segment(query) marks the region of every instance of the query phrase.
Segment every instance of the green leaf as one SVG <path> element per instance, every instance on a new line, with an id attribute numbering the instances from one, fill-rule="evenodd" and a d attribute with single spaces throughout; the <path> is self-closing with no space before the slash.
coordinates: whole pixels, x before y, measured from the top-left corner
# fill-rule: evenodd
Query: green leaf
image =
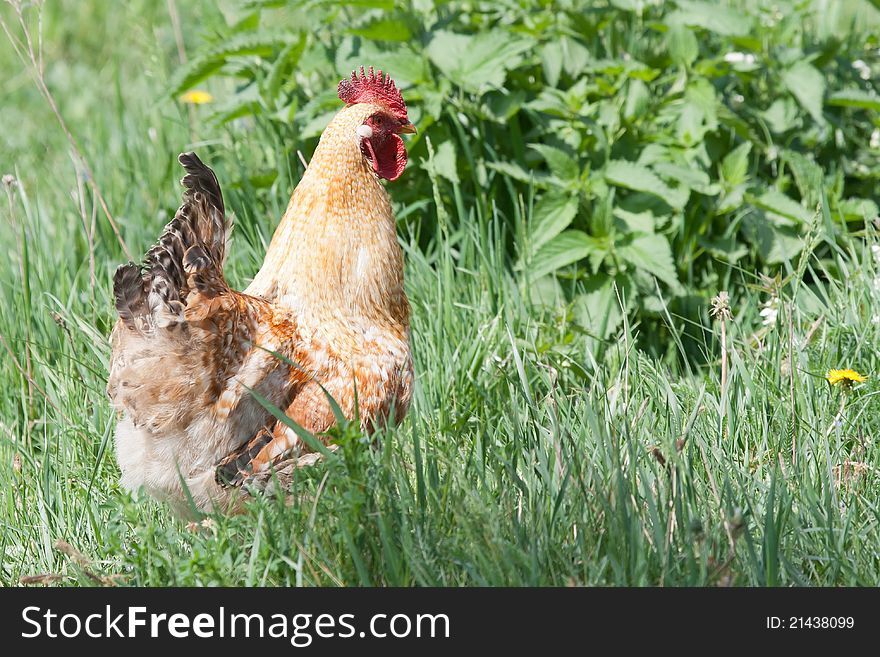
<path id="1" fill-rule="evenodd" d="M 744 36 L 749 34 L 752 28 L 752 19 L 748 14 L 740 10 L 713 2 L 693 0 L 677 0 L 678 10 L 671 13 L 666 20 L 667 24 L 684 23 L 682 24 L 699 27 L 724 36 Z"/>
<path id="2" fill-rule="evenodd" d="M 615 331 L 622 321 L 624 316 L 621 303 L 627 301 L 626 289 L 630 286 L 622 285 L 619 281 L 615 290 L 615 279 L 605 274 L 598 274 L 589 278 L 584 281 L 584 293 L 577 296 L 574 301 L 572 308 L 575 321 L 582 327 L 600 339 L 605 339 Z"/>
<path id="3" fill-rule="evenodd" d="M 626 230 L 631 232 L 650 233 L 654 233 L 657 220 L 653 213 L 648 210 L 640 212 L 632 212 L 616 206 L 613 210 L 613 215 L 622 221 Z"/>
<path id="4" fill-rule="evenodd" d="M 589 49 L 582 43 L 568 36 L 564 36 L 558 41 L 562 47 L 563 59 L 563 70 L 569 75 L 574 78 L 580 76 L 582 71 L 586 67 L 592 56 Z"/>
<path id="5" fill-rule="evenodd" d="M 628 89 L 624 108 L 623 115 L 627 120 L 642 118 L 651 101 L 651 93 L 647 85 L 641 80 L 635 79 L 628 82 Z"/>
<path id="6" fill-rule="evenodd" d="M 445 178 L 454 184 L 458 184 L 460 182 L 457 171 L 457 158 L 454 144 L 450 139 L 441 143 L 436 150 L 433 161 L 436 173 Z"/>
<path id="7" fill-rule="evenodd" d="M 703 141 L 705 134 L 716 129 L 718 124 L 716 107 L 717 103 L 716 94 L 714 88 L 708 80 L 698 78 L 688 85 L 685 94 L 685 102 L 682 107 L 678 122 L 677 133 L 678 139 L 687 146 L 692 146 Z"/>
<path id="8" fill-rule="evenodd" d="M 599 239 L 609 237 L 614 225 L 616 191 L 614 187 L 609 187 L 603 179 L 595 179 L 591 185 L 591 192 L 594 196 L 595 201 L 588 215 L 589 233 Z"/>
<path id="9" fill-rule="evenodd" d="M 349 30 L 349 33 L 372 40 L 406 42 L 412 38 L 412 34 L 408 26 L 403 20 L 390 18 L 380 18 L 364 26 Z"/>
<path id="10" fill-rule="evenodd" d="M 795 151 L 785 150 L 782 155 L 783 160 L 791 170 L 798 188 L 801 197 L 808 207 L 815 208 L 819 201 L 824 182 L 824 174 L 821 167 L 815 162 L 803 154 Z"/>
<path id="11" fill-rule="evenodd" d="M 667 47 L 671 58 L 674 63 L 680 66 L 689 67 L 696 59 L 699 53 L 699 46 L 696 37 L 690 29 L 685 24 L 672 24 L 669 29 L 666 36 Z"/>
<path id="12" fill-rule="evenodd" d="M 259 92 L 256 84 L 249 84 L 230 97 L 225 99 L 216 105 L 211 106 L 213 110 L 210 116 L 210 121 L 220 123 L 227 123 L 243 116 L 260 113 Z"/>
<path id="13" fill-rule="evenodd" d="M 831 94 L 827 102 L 828 105 L 836 106 L 860 108 L 880 112 L 880 96 L 872 91 L 866 91 L 858 89 L 842 89 Z"/>
<path id="14" fill-rule="evenodd" d="M 554 181 L 549 175 L 542 173 L 527 170 L 517 164 L 509 162 L 486 162 L 486 167 L 496 171 L 514 180 L 527 183 L 534 183 L 536 187 L 544 188 L 549 186 Z"/>
<path id="15" fill-rule="evenodd" d="M 744 142 L 729 152 L 724 158 L 720 166 L 720 173 L 722 178 L 728 189 L 733 188 L 745 182 L 748 178 L 749 156 L 752 146 L 751 142 Z"/>
<path id="16" fill-rule="evenodd" d="M 626 11 L 632 11 L 641 14 L 644 10 L 649 0 L 610 0 L 610 4 L 619 9 Z"/>
<path id="17" fill-rule="evenodd" d="M 552 239 L 569 226 L 576 215 L 578 210 L 578 196 L 568 194 L 555 190 L 544 194 L 535 206 L 530 227 L 530 251 L 533 255 L 539 248 Z"/>
<path id="18" fill-rule="evenodd" d="M 324 112 L 315 116 L 310 120 L 301 128 L 300 135 L 301 138 L 308 138 L 320 136 L 337 112 L 335 111 Z"/>
<path id="19" fill-rule="evenodd" d="M 522 107 L 527 97 L 525 91 L 520 90 L 509 93 L 502 91 L 490 91 L 483 96 L 483 102 L 480 109 L 484 111 L 487 117 L 499 123 L 507 124 L 510 120 Z"/>
<path id="20" fill-rule="evenodd" d="M 786 96 L 785 98 L 781 98 L 774 101 L 767 110 L 758 113 L 766 121 L 771 131 L 776 134 L 782 134 L 794 128 L 799 127 L 802 123 L 797 106 L 794 100 Z"/>
<path id="21" fill-rule="evenodd" d="M 659 162 L 652 167 L 656 172 L 668 180 L 674 180 L 686 186 L 703 194 L 712 196 L 717 194 L 721 191 L 717 185 L 712 185 L 708 174 L 699 169 L 684 166 L 668 162 Z"/>
<path id="22" fill-rule="evenodd" d="M 306 44 L 306 36 L 302 36 L 294 42 L 287 45 L 281 52 L 273 64 L 265 84 L 266 91 L 265 96 L 269 102 L 277 102 L 280 89 L 285 79 L 296 66 L 302 55 Z"/>
<path id="23" fill-rule="evenodd" d="M 753 205 L 778 216 L 800 223 L 809 223 L 812 216 L 810 212 L 799 203 L 777 190 L 773 189 L 769 189 L 759 197 L 750 199 Z"/>
<path id="24" fill-rule="evenodd" d="M 681 141 L 684 146 L 689 147 L 693 146 L 702 141 L 706 131 L 706 127 L 703 122 L 703 115 L 701 110 L 697 106 L 687 101 L 682 108 L 679 118 L 677 129 L 677 138 Z"/>
<path id="25" fill-rule="evenodd" d="M 361 65 L 371 65 L 375 68 L 390 73 L 400 89 L 404 89 L 409 86 L 427 84 L 423 92 L 438 92 L 438 86 L 433 82 L 428 61 L 422 54 L 413 50 L 409 44 L 387 45 L 380 46 L 375 42 L 348 36 L 341 41 L 335 55 L 335 66 L 337 74 L 341 76 L 348 76 Z"/>
<path id="26" fill-rule="evenodd" d="M 708 253 L 719 260 L 733 264 L 748 254 L 749 250 L 736 235 L 712 238 L 711 233 L 704 236 L 698 237 L 697 241 L 700 246 L 706 249 Z"/>
<path id="27" fill-rule="evenodd" d="M 762 260 L 768 264 L 777 264 L 793 260 L 804 247 L 804 241 L 802 237 L 794 227 L 786 226 L 776 226 L 759 214 L 754 213 L 745 217 L 743 224 L 743 234 L 756 249 Z"/>
<path id="28" fill-rule="evenodd" d="M 442 74 L 466 90 L 474 92 L 482 91 L 486 87 L 499 87 L 504 84 L 507 71 L 514 69 L 522 62 L 522 54 L 534 48 L 534 41 L 530 38 L 526 38 L 497 29 L 492 31 L 485 31 L 475 35 L 466 35 L 442 30 L 434 33 L 431 41 L 426 50 L 428 56 Z"/>
<path id="29" fill-rule="evenodd" d="M 247 179 L 250 186 L 257 189 L 263 189 L 268 188 L 277 180 L 278 174 L 278 169 L 268 169 L 266 170 L 249 175 Z"/>
<path id="30" fill-rule="evenodd" d="M 745 193 L 747 189 L 747 185 L 743 183 L 727 190 L 721 197 L 718 202 L 716 210 L 717 215 L 727 213 L 742 207 L 744 202 Z"/>
<path id="31" fill-rule="evenodd" d="M 541 51 L 541 61 L 545 79 L 548 85 L 552 87 L 557 87 L 561 75 L 564 57 L 561 41 L 553 40 L 544 45 Z"/>
<path id="32" fill-rule="evenodd" d="M 536 279 L 560 268 L 571 264 L 601 250 L 595 240 L 582 231 L 576 230 L 569 230 L 563 232 L 548 242 L 535 254 L 530 264 L 531 275 Z"/>
<path id="33" fill-rule="evenodd" d="M 654 276 L 676 290 L 679 284 L 669 243 L 664 236 L 653 234 L 636 235 L 628 244 L 621 245 L 616 248 L 616 252 L 622 259 Z"/>
<path id="34" fill-rule="evenodd" d="M 391 11 L 394 7 L 394 0 L 338 0 L 335 4 L 346 6 L 365 8 L 381 9 L 385 11 Z"/>
<path id="35" fill-rule="evenodd" d="M 702 113 L 704 122 L 707 130 L 715 130 L 718 124 L 717 113 L 718 102 L 717 93 L 713 85 L 709 80 L 702 78 L 697 78 L 688 85 L 685 92 L 685 100 L 699 108 Z"/>
<path id="36" fill-rule="evenodd" d="M 822 112 L 823 108 L 823 100 L 825 89 L 825 78 L 816 68 L 802 60 L 800 60 L 782 74 L 783 83 L 786 87 L 817 123 L 824 124 L 825 120 Z"/>
<path id="37" fill-rule="evenodd" d="M 845 221 L 872 221 L 877 218 L 880 211 L 876 202 L 870 199 L 858 198 L 849 198 L 839 203 L 839 211 Z"/>
<path id="38" fill-rule="evenodd" d="M 527 292 L 528 300 L 535 305 L 551 309 L 556 309 L 567 304 L 567 298 L 561 285 L 558 279 L 551 274 L 540 278 L 530 282 Z"/>
<path id="39" fill-rule="evenodd" d="M 532 143 L 527 146 L 540 153 L 547 163 L 551 173 L 564 182 L 576 181 L 579 177 L 580 171 L 577 161 L 564 151 L 558 148 L 548 145 Z"/>
<path id="40" fill-rule="evenodd" d="M 272 53 L 298 41 L 299 37 L 298 33 L 272 34 L 262 34 L 244 33 L 233 37 L 195 57 L 186 64 L 177 69 L 170 83 L 170 95 L 176 96 L 191 88 L 224 67 L 229 58 L 250 55 L 264 57 L 269 57 Z"/>
<path id="41" fill-rule="evenodd" d="M 673 208 L 680 209 L 684 206 L 688 198 L 688 190 L 681 188 L 671 188 L 665 183 L 652 171 L 646 167 L 625 160 L 615 160 L 607 163 L 604 174 L 606 181 L 613 185 L 654 195 L 660 198 Z"/>

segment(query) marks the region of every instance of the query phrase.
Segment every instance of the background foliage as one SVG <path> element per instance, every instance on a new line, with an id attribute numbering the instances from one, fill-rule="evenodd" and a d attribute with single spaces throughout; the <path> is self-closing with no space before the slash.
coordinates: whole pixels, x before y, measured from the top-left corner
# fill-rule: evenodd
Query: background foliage
<path id="1" fill-rule="evenodd" d="M 66 584 L 205 585 L 482 585 L 521 584 L 707 585 L 876 584 L 880 581 L 880 451 L 875 447 L 880 430 L 880 249 L 875 234 L 878 119 L 875 84 L 880 12 L 868 1 L 594 2 L 186 2 L 53 0 L 43 3 L 0 3 L 0 142 L 0 431 L 0 584 L 16 584 L 23 576 Z M 352 426 L 339 429 L 340 454 L 297 477 L 289 504 L 261 497 L 236 518 L 210 516 L 192 524 L 172 517 L 166 507 L 120 491 L 112 441 L 115 419 L 104 394 L 114 268 L 147 249 L 179 204 L 177 153 L 195 148 L 216 170 L 237 225 L 226 271 L 233 285 L 247 285 L 300 176 L 323 126 L 339 105 L 334 89 L 340 77 L 362 62 L 388 68 L 401 85 L 420 134 L 407 140 L 411 164 L 401 179 L 390 184 L 406 258 L 417 382 L 412 409 L 404 425 L 379 437 L 375 450 Z M 846 394 L 823 379 L 831 367 L 853 367 L 870 376 Z M 732 293 L 724 347 L 707 301 L 725 287 Z M 20 60 L 12 45 L 28 31 L 38 61 Z M 179 101 L 186 89 L 210 90 L 214 102 L 195 106 Z"/>

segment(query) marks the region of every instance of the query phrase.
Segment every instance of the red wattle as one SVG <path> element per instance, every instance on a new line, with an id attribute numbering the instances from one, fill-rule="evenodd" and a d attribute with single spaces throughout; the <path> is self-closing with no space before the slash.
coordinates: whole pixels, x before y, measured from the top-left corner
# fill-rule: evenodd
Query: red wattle
<path id="1" fill-rule="evenodd" d="M 373 139 L 364 139 L 372 156 L 372 164 L 374 169 L 379 176 L 390 181 L 396 180 L 403 172 L 407 162 L 407 154 L 403 140 L 396 134 L 391 133 L 378 144 L 373 143 Z"/>

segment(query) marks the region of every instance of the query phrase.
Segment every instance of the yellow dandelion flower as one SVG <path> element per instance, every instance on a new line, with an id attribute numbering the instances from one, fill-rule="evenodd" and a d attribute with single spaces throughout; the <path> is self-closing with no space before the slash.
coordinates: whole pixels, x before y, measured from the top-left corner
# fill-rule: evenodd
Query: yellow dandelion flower
<path id="1" fill-rule="evenodd" d="M 215 98 L 209 92 L 201 90 L 190 90 L 182 95 L 180 99 L 183 103 L 199 105 L 212 102 Z"/>
<path id="2" fill-rule="evenodd" d="M 831 385 L 843 384 L 845 386 L 849 386 L 856 382 L 861 383 L 867 380 L 867 377 L 852 369 L 832 369 L 827 373 L 826 378 Z"/>

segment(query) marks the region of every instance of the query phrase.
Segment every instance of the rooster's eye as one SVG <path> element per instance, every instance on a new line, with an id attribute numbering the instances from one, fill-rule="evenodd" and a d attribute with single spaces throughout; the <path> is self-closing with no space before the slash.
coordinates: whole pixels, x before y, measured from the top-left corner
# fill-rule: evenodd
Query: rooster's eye
<path id="1" fill-rule="evenodd" d="M 375 122 L 377 125 L 381 125 L 382 123 L 382 118 L 381 116 L 377 116 L 376 118 L 375 116 Z"/>

